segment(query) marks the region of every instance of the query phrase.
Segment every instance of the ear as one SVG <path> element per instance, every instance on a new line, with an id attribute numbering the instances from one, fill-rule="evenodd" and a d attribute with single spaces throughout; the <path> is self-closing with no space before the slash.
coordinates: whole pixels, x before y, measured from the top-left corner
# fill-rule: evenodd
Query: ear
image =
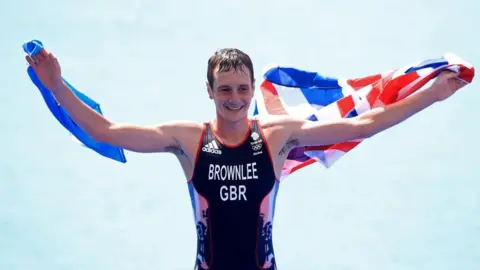
<path id="1" fill-rule="evenodd" d="M 212 99 L 213 99 L 213 90 L 212 90 L 208 81 L 207 79 L 206 81 L 206 85 L 207 91 L 209 95 L 209 98 Z"/>

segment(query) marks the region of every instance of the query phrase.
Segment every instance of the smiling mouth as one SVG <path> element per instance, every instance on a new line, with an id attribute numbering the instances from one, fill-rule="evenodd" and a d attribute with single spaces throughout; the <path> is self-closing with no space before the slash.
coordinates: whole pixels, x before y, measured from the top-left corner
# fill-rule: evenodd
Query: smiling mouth
<path id="1" fill-rule="evenodd" d="M 224 105 L 225 108 L 230 111 L 238 111 L 244 108 L 243 104 L 242 106 L 238 106 Z"/>

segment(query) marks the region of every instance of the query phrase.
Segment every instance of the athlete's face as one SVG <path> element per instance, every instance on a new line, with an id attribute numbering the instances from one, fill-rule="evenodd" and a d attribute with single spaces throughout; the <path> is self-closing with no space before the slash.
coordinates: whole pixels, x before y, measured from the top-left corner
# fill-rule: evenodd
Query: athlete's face
<path id="1" fill-rule="evenodd" d="M 214 72 L 214 82 L 213 89 L 207 84 L 209 94 L 211 99 L 213 99 L 215 103 L 218 116 L 219 116 L 226 120 L 234 122 L 244 119 L 248 117 L 248 110 L 253 97 L 254 87 L 252 83 L 250 72 L 246 68 L 239 70 L 233 70 L 225 72 L 219 72 L 221 73 Z"/>

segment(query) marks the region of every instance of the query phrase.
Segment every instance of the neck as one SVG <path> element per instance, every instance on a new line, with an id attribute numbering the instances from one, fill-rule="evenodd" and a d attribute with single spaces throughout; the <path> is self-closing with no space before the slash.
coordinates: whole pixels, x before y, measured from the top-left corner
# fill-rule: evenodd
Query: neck
<path id="1" fill-rule="evenodd" d="M 249 128 L 249 120 L 247 117 L 241 120 L 235 122 L 229 121 L 217 116 L 217 117 L 213 122 L 213 128 L 215 133 L 226 143 L 232 145 L 236 145 L 244 139 Z"/>

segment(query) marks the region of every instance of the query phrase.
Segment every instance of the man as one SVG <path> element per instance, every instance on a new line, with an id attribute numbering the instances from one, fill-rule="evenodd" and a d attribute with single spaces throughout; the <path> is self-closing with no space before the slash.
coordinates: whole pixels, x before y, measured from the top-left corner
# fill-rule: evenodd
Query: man
<path id="1" fill-rule="evenodd" d="M 172 152 L 178 159 L 187 178 L 197 230 L 197 252 L 195 269 L 247 270 L 256 269 L 276 269 L 276 265 L 271 236 L 275 202 L 282 166 L 290 150 L 300 146 L 324 145 L 370 137 L 401 122 L 429 106 L 450 96 L 465 84 L 458 80 L 453 72 L 441 74 L 429 88 L 385 108 L 378 108 L 354 118 L 344 119 L 328 123 L 313 122 L 288 116 L 270 116 L 263 119 L 248 119 L 248 110 L 253 96 L 255 80 L 252 61 L 248 55 L 237 49 L 223 49 L 218 51 L 209 59 L 206 86 L 216 108 L 216 119 L 206 123 L 175 121 L 154 126 L 138 126 L 113 123 L 83 104 L 62 81 L 60 64 L 53 55 L 43 49 L 37 56 L 25 57 L 44 85 L 50 90 L 76 123 L 94 139 L 132 151 L 145 153 L 158 152 Z"/>

